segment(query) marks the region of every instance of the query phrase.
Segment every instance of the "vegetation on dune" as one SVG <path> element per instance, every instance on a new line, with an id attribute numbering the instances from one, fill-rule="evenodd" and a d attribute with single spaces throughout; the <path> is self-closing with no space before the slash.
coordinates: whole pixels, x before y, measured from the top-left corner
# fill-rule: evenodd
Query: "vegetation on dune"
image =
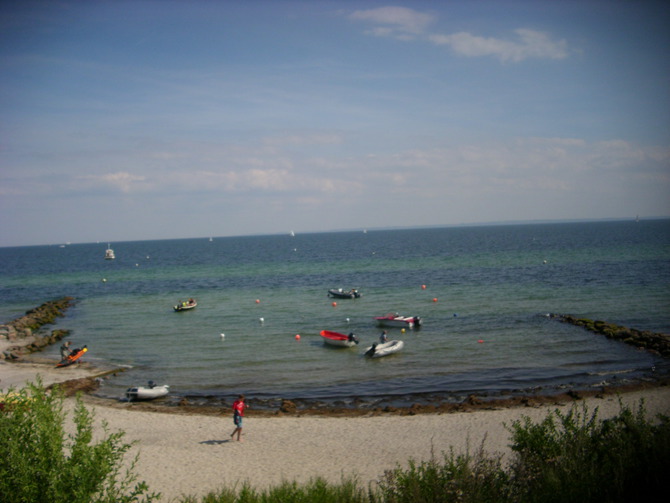
<path id="1" fill-rule="evenodd" d="M 63 409 L 63 394 L 56 388 L 47 392 L 39 379 L 36 384 L 30 384 L 20 391 L 10 391 L 8 399 L 1 398 L 0 426 L 0 493 L 2 501 L 7 503 L 50 502 L 86 503 L 97 502 L 103 503 L 148 502 L 158 499 L 159 494 L 149 493 L 145 482 L 137 483 L 133 470 L 136 458 L 128 471 L 122 468 L 123 458 L 132 445 L 123 442 L 124 432 L 111 433 L 107 432 L 107 424 L 103 425 L 104 437 L 97 443 L 93 442 L 93 415 L 85 408 L 81 399 L 77 397 L 73 415 L 75 433 L 67 435 L 65 428 L 66 415 Z"/>

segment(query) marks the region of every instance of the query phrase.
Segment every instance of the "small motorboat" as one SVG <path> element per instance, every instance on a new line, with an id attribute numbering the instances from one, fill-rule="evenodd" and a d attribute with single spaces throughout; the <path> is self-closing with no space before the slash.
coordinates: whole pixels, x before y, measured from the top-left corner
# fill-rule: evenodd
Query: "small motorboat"
<path id="1" fill-rule="evenodd" d="M 71 365 L 81 358 L 88 350 L 86 345 L 81 348 L 76 348 L 71 351 L 69 356 L 59 362 L 55 367 L 65 367 Z"/>
<path id="2" fill-rule="evenodd" d="M 337 289 L 332 289 L 328 290 L 328 296 L 336 298 L 348 298 L 352 299 L 361 297 L 360 291 L 359 293 L 357 289 L 352 289 L 348 291 L 345 291 L 341 288 Z"/>
<path id="3" fill-rule="evenodd" d="M 113 248 L 112 250 L 110 246 L 108 243 L 108 247 L 105 252 L 105 260 L 114 260 L 115 258 L 115 254 Z"/>
<path id="4" fill-rule="evenodd" d="M 400 340 L 393 340 L 385 343 L 374 344 L 366 349 L 365 356 L 372 358 L 378 358 L 390 355 L 399 351 L 404 347 L 404 342 Z"/>
<path id="5" fill-rule="evenodd" d="M 156 385 L 153 381 L 149 381 L 147 386 L 140 386 L 128 388 L 126 392 L 126 396 L 129 401 L 150 400 L 166 396 L 169 391 L 169 385 Z"/>
<path id="6" fill-rule="evenodd" d="M 422 320 L 418 316 L 408 317 L 402 316 L 397 313 L 391 313 L 384 316 L 378 316 L 374 318 L 379 326 L 391 327 L 395 327 L 412 328 L 421 326 Z"/>
<path id="7" fill-rule="evenodd" d="M 323 338 L 326 345 L 338 347 L 353 347 L 359 343 L 358 339 L 352 332 L 348 335 L 332 331 L 327 330 L 323 330 L 319 333 Z"/>
<path id="8" fill-rule="evenodd" d="M 192 298 L 187 301 L 180 301 L 174 306 L 174 310 L 177 312 L 190 310 L 196 307 L 197 303 L 194 298 L 193 300 Z"/>

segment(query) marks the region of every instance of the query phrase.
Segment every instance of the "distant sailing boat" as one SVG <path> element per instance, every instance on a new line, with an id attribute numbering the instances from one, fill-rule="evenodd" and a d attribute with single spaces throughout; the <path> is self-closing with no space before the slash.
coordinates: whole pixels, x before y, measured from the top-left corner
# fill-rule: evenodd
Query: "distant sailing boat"
<path id="1" fill-rule="evenodd" d="M 111 248 L 109 243 L 108 242 L 108 247 L 106 251 L 105 252 L 105 260 L 114 260 L 115 258 L 114 250 L 112 249 Z"/>
<path id="2" fill-rule="evenodd" d="M 295 237 L 295 233 L 292 229 L 290 232 L 290 236 L 293 237 Z"/>

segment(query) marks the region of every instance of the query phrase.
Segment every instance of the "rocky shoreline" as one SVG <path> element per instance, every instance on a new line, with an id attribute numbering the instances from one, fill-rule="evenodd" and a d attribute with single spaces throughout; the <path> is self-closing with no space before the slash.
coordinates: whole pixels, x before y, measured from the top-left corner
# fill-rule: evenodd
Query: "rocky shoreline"
<path id="1" fill-rule="evenodd" d="M 41 327 L 48 324 L 54 324 L 58 317 L 63 317 L 66 310 L 74 304 L 74 297 L 65 297 L 60 299 L 46 302 L 40 306 L 30 310 L 19 318 L 0 326 L 0 341 L 6 340 L 10 345 L 0 353 L 0 359 L 12 361 L 19 360 L 27 354 L 38 352 L 46 347 L 59 341 L 70 334 L 68 330 L 53 330 L 49 335 L 39 335 L 38 332 Z"/>
<path id="2" fill-rule="evenodd" d="M 639 330 L 618 325 L 599 320 L 593 320 L 586 318 L 580 318 L 567 314 L 548 314 L 549 318 L 557 320 L 561 322 L 579 326 L 593 333 L 603 335 L 609 339 L 618 340 L 629 345 L 655 353 L 667 358 L 670 357 L 670 335 Z"/>

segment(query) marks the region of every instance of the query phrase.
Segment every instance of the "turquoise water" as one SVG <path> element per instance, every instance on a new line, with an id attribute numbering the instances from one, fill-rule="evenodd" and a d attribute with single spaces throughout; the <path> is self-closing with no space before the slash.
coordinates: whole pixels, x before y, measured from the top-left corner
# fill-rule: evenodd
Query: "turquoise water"
<path id="1" fill-rule="evenodd" d="M 606 383 L 635 381 L 668 371 L 668 363 L 658 357 L 547 318 L 546 313 L 568 313 L 658 332 L 670 332 L 670 220 L 522 225 L 306 234 L 113 243 L 117 260 L 103 260 L 107 243 L 1 249 L 0 317 L 7 322 L 42 302 L 68 295 L 78 302 L 57 325 L 70 330 L 73 345 L 88 344 L 87 362 L 125 366 L 128 370 L 104 382 L 100 395 L 120 398 L 127 387 L 151 380 L 172 385 L 171 402 L 187 397 L 190 401 L 216 403 L 243 391 L 262 406 L 286 397 L 299 401 L 366 405 L 439 400 L 460 400 L 471 393 L 492 396 L 598 386 Z M 380 331 L 372 317 L 390 312 L 420 316 L 425 322 L 420 330 L 389 329 L 389 336 L 405 341 L 402 353 L 370 361 L 362 356 L 365 347 L 376 340 Z M 356 333 L 363 342 L 354 349 L 334 349 L 324 346 L 318 334 L 323 329 Z M 328 288 L 358 288 L 364 296 L 359 299 L 328 299 Z M 199 304 L 195 310 L 175 314 L 171 308 L 178 300 L 195 297 Z M 51 347 L 44 354 L 57 359 L 58 347 Z"/>

